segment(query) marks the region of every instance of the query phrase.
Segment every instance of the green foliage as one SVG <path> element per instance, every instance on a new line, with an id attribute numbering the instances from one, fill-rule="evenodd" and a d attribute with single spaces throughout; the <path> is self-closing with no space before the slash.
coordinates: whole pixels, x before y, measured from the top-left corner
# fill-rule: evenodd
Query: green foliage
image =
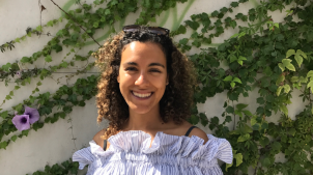
<path id="1" fill-rule="evenodd" d="M 208 97 L 212 97 L 219 93 L 226 92 L 227 98 L 223 106 L 225 110 L 220 118 L 200 113 L 194 105 L 189 121 L 193 124 L 200 123 L 204 126 L 208 126 L 217 136 L 229 140 L 233 148 L 234 159 L 232 164 L 225 164 L 221 167 L 226 175 L 248 174 L 248 168 L 252 167 L 256 175 L 289 174 L 313 174 L 312 155 L 313 137 L 313 106 L 311 96 L 313 92 L 312 50 L 313 38 L 313 22 L 311 18 L 313 11 L 313 3 L 305 0 L 262 1 L 253 8 L 249 9 L 247 14 L 239 13 L 232 15 L 234 9 L 248 0 L 240 0 L 235 2 L 229 2 L 229 6 L 210 12 L 205 12 L 191 15 L 189 19 L 180 24 L 178 28 L 169 34 L 174 37 L 181 34 L 189 33 L 192 35 L 179 39 L 178 46 L 184 53 L 194 48 L 200 48 L 200 52 L 188 56 L 194 63 L 198 77 L 199 86 L 195 87 L 194 104 L 205 102 Z M 89 42 L 97 31 L 101 31 L 108 26 L 104 33 L 110 34 L 116 32 L 114 27 L 118 23 L 123 24 L 126 16 L 131 13 L 139 11 L 139 17 L 135 20 L 137 24 L 148 24 L 156 21 L 157 16 L 169 9 L 186 0 L 145 0 L 141 1 L 133 0 L 120 1 L 116 0 L 110 0 L 103 6 L 104 0 L 95 0 L 92 4 L 82 3 L 80 8 L 69 11 L 67 16 L 52 20 L 46 24 L 35 29 L 28 28 L 25 35 L 0 45 L 1 52 L 15 49 L 16 42 L 20 43 L 28 37 L 36 35 L 41 35 L 46 27 L 52 27 L 65 19 L 65 27 L 59 30 L 43 48 L 29 56 L 22 57 L 19 62 L 11 62 L 0 66 L 0 79 L 7 83 L 12 77 L 19 76 L 15 81 L 16 85 L 5 97 L 2 103 L 15 98 L 14 92 L 21 89 L 32 82 L 34 78 L 39 77 L 40 79 L 29 98 L 8 110 L 4 111 L 0 110 L 0 116 L 3 120 L 0 124 L 0 149 L 5 149 L 18 138 L 22 138 L 32 132 L 40 129 L 47 123 L 56 123 L 60 118 L 65 119 L 73 110 L 74 106 L 85 106 L 85 101 L 95 96 L 98 76 L 94 76 L 78 79 L 73 86 L 62 86 L 55 93 L 40 92 L 41 81 L 45 79 L 58 70 L 74 66 L 76 62 L 88 62 L 92 51 L 85 56 L 75 54 Z M 41 122 L 34 123 L 30 129 L 14 135 L 16 129 L 11 121 L 15 111 L 23 113 L 23 105 L 34 106 L 40 105 L 38 110 L 41 116 L 45 116 Z M 38 171 L 32 174 L 77 174 L 77 164 L 66 161 L 60 165 L 46 166 L 44 171 Z M 288 106 L 293 100 L 291 93 L 295 91 L 300 91 L 304 108 L 293 120 L 289 117 Z M 223 42 L 217 47 L 207 47 L 215 37 L 220 37 L 227 29 L 235 29 L 239 32 Z M 255 110 L 250 110 L 250 105 L 239 102 L 239 97 L 248 97 L 253 89 L 258 89 L 258 96 L 255 100 L 258 106 Z M 21 64 L 31 64 L 42 58 L 50 66 L 46 68 L 37 68 L 26 71 L 21 70 Z M 283 22 L 277 23 L 269 16 L 268 11 L 286 11 L 287 15 Z M 71 50 L 61 62 L 52 56 L 54 52 L 62 52 L 67 46 Z M 88 63 L 81 69 L 75 74 L 84 73 L 94 67 L 94 63 Z M 282 154 L 286 158 L 286 162 L 276 162 L 274 157 L 278 154 Z M 282 117 L 275 124 L 268 119 L 278 113 Z M 3 136 L 12 134 L 10 140 L 2 140 Z M 297 4 L 290 9 L 286 8 L 292 3 Z M 297 23 L 293 18 L 300 18 Z M 71 60 L 65 58 L 72 56 Z M 238 26 L 243 22 L 244 26 Z M 84 34 L 82 28 L 86 30 Z"/>
<path id="2" fill-rule="evenodd" d="M 85 106 L 85 100 L 88 100 L 95 96 L 97 91 L 96 88 L 97 80 L 98 76 L 93 75 L 86 78 L 81 78 L 77 80 L 75 84 L 71 87 L 65 85 L 59 88 L 53 95 L 48 92 L 42 93 L 37 96 L 30 95 L 28 99 L 26 99 L 21 103 L 12 108 L 22 114 L 23 109 L 23 105 L 30 106 L 35 103 L 41 105 L 38 109 L 40 116 L 46 116 L 43 122 L 37 122 L 33 124 L 29 130 L 25 130 L 21 134 L 12 136 L 10 140 L 2 141 L 2 137 L 16 131 L 15 127 L 11 121 L 14 115 L 7 111 L 3 111 L 0 116 L 5 119 L 0 123 L 1 127 L 0 128 L 0 133 L 2 133 L 0 136 L 0 149 L 6 149 L 6 146 L 15 141 L 17 137 L 21 138 L 28 135 L 28 133 L 31 129 L 36 131 L 44 126 L 45 123 L 54 123 L 60 119 L 60 118 L 65 119 L 66 115 L 72 112 L 72 106 Z M 56 107 L 58 108 L 58 112 L 55 112 L 52 116 L 52 110 Z M 41 85 L 40 81 L 37 85 Z"/>
<path id="3" fill-rule="evenodd" d="M 71 159 L 66 161 L 65 161 L 60 164 L 57 163 L 51 166 L 47 165 L 45 166 L 43 171 L 37 171 L 29 175 L 69 175 L 78 174 L 78 166 L 79 166 L 78 162 L 72 162 Z M 29 174 L 25 174 L 27 175 Z"/>
<path id="4" fill-rule="evenodd" d="M 312 125 L 313 106 L 311 96 L 313 92 L 312 49 L 312 37 L 302 37 L 307 34 L 308 26 L 312 26 L 313 22 L 304 15 L 313 14 L 313 4 L 309 3 L 305 8 L 296 8 L 286 16 L 282 23 L 274 23 L 266 11 L 284 10 L 285 6 L 291 3 L 286 1 L 274 2 L 270 1 L 262 3 L 249 11 L 247 15 L 238 12 L 235 19 L 224 17 L 224 13 L 228 12 L 227 8 L 212 12 L 210 18 L 217 18 L 217 22 L 208 24 L 207 29 L 216 28 L 216 33 L 209 30 L 202 30 L 203 33 L 196 35 L 192 34 L 190 38 L 184 38 L 179 41 L 179 45 L 183 51 L 190 50 L 185 48 L 190 42 L 192 47 L 198 47 L 193 42 L 201 36 L 215 37 L 220 35 L 227 27 L 240 28 L 239 33 L 234 35 L 216 48 L 201 49 L 201 53 L 191 55 L 190 59 L 194 62 L 198 75 L 198 81 L 201 86 L 195 88 L 196 92 L 194 98 L 195 103 L 204 103 L 207 97 L 213 97 L 216 93 L 227 92 L 227 100 L 224 105 L 225 111 L 222 115 L 224 122 L 217 117 L 213 117 L 209 122 L 209 128 L 214 131 L 217 136 L 227 138 L 233 147 L 234 161 L 231 165 L 223 165 L 225 174 L 248 174 L 248 167 L 253 167 L 256 174 L 298 174 L 312 174 L 312 164 L 308 156 L 312 154 L 313 144 L 312 140 L 313 132 L 309 129 Z M 291 92 L 299 90 L 305 106 L 304 111 L 299 113 L 294 121 L 290 119 L 287 105 L 292 102 Z M 239 96 L 247 97 L 254 88 L 259 89 L 256 101 L 259 106 L 253 111 L 248 110 L 249 105 L 240 103 L 236 105 L 229 105 L 239 100 Z M 191 20 L 187 21 L 185 27 L 193 31 L 207 24 L 199 19 L 199 14 L 192 15 Z M 281 118 L 277 123 L 269 122 L 267 118 L 277 113 L 281 113 Z M 275 156 L 280 153 L 284 155 L 287 160 L 286 162 L 275 162 Z M 191 123 L 200 122 L 197 110 L 193 110 Z M 247 27 L 238 26 L 234 21 L 249 22 Z M 293 22 L 294 15 L 304 20 L 300 22 Z M 229 5 L 233 8 L 238 6 L 238 2 L 233 2 Z M 231 122 L 235 125 L 229 129 L 226 124 Z M 229 66 L 223 69 L 219 66 L 223 63 Z M 204 42 L 202 40 L 200 44 L 202 46 Z"/>

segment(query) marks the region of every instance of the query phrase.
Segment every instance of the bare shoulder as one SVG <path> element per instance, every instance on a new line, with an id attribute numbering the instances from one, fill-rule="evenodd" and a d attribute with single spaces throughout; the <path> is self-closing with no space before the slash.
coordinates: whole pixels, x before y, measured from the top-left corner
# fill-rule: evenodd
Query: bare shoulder
<path id="1" fill-rule="evenodd" d="M 103 148 L 104 144 L 104 139 L 102 137 L 106 131 L 106 129 L 103 129 L 101 130 L 97 133 L 94 135 L 93 139 L 97 145 L 98 145 Z"/>
<path id="2" fill-rule="evenodd" d="M 194 135 L 194 136 L 198 136 L 200 138 L 204 140 L 204 145 L 208 140 L 208 139 L 207 135 L 204 131 L 199 128 L 194 128 L 191 132 L 189 136 L 190 137 Z"/>
<path id="3" fill-rule="evenodd" d="M 204 140 L 204 145 L 208 140 L 208 138 L 206 133 L 201 129 L 196 127 L 197 128 L 193 128 L 188 136 L 190 137 L 192 136 L 196 136 Z M 182 124 L 182 129 L 185 130 L 185 134 L 187 132 L 189 128 L 193 126 L 193 125 L 186 121 Z"/>

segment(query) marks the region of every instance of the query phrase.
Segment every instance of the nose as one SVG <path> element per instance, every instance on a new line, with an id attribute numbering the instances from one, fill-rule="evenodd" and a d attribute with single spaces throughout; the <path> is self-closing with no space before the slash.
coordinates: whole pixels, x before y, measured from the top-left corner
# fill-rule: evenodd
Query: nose
<path id="1" fill-rule="evenodd" d="M 141 73 L 137 79 L 135 83 L 135 85 L 140 86 L 145 86 L 149 85 L 149 81 L 147 77 L 148 76 L 143 73 Z"/>

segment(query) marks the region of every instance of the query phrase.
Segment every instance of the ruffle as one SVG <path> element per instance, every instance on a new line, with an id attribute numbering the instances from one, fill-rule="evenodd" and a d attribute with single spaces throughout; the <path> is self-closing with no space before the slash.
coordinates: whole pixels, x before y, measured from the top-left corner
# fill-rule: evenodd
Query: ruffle
<path id="1" fill-rule="evenodd" d="M 126 160 L 133 163 L 138 161 L 145 162 L 146 166 L 142 168 L 154 167 L 152 165 L 159 165 L 163 164 L 167 166 L 179 166 L 183 169 L 193 166 L 194 171 L 200 174 L 206 172 L 217 171 L 216 168 L 218 168 L 217 159 L 218 159 L 231 165 L 233 158 L 231 145 L 226 139 L 218 138 L 210 134 L 207 134 L 209 140 L 203 145 L 204 140 L 202 138 L 195 136 L 190 137 L 170 135 L 162 132 L 157 133 L 150 147 L 151 139 L 151 135 L 139 130 L 133 130 L 131 131 L 123 131 L 109 138 L 110 145 L 109 149 L 105 151 L 93 141 L 89 142 L 90 147 L 82 149 L 74 153 L 73 160 L 79 162 L 79 168 L 81 169 L 88 164 L 94 167 L 103 167 L 107 164 L 113 172 L 114 166 L 118 166 L 121 162 L 120 168 L 124 165 Z M 129 172 L 126 168 L 123 172 Z M 140 163 L 143 167 L 143 163 Z M 110 162 L 115 162 L 111 164 Z"/>

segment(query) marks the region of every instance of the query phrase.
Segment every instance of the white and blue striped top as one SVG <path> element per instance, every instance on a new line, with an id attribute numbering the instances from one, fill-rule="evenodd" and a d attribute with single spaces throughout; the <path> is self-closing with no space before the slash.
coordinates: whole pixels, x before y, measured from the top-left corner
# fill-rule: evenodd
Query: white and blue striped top
<path id="1" fill-rule="evenodd" d="M 79 169 L 83 169 L 85 165 L 89 165 L 87 175 L 171 175 L 221 175 L 223 174 L 218 164 L 217 158 L 229 164 L 232 163 L 233 158 L 231 145 L 229 143 L 226 139 L 217 138 L 210 134 L 207 135 L 209 139 L 203 146 L 204 140 L 196 136 L 189 137 L 185 136 L 178 136 L 166 134 L 162 132 L 157 133 L 150 148 L 151 139 L 150 135 L 142 131 L 134 130 L 130 131 L 120 132 L 117 134 L 112 136 L 107 140 L 111 143 L 109 149 L 105 151 L 93 141 L 90 141 L 90 147 L 81 149 L 73 154 L 73 161 L 79 162 Z"/>

